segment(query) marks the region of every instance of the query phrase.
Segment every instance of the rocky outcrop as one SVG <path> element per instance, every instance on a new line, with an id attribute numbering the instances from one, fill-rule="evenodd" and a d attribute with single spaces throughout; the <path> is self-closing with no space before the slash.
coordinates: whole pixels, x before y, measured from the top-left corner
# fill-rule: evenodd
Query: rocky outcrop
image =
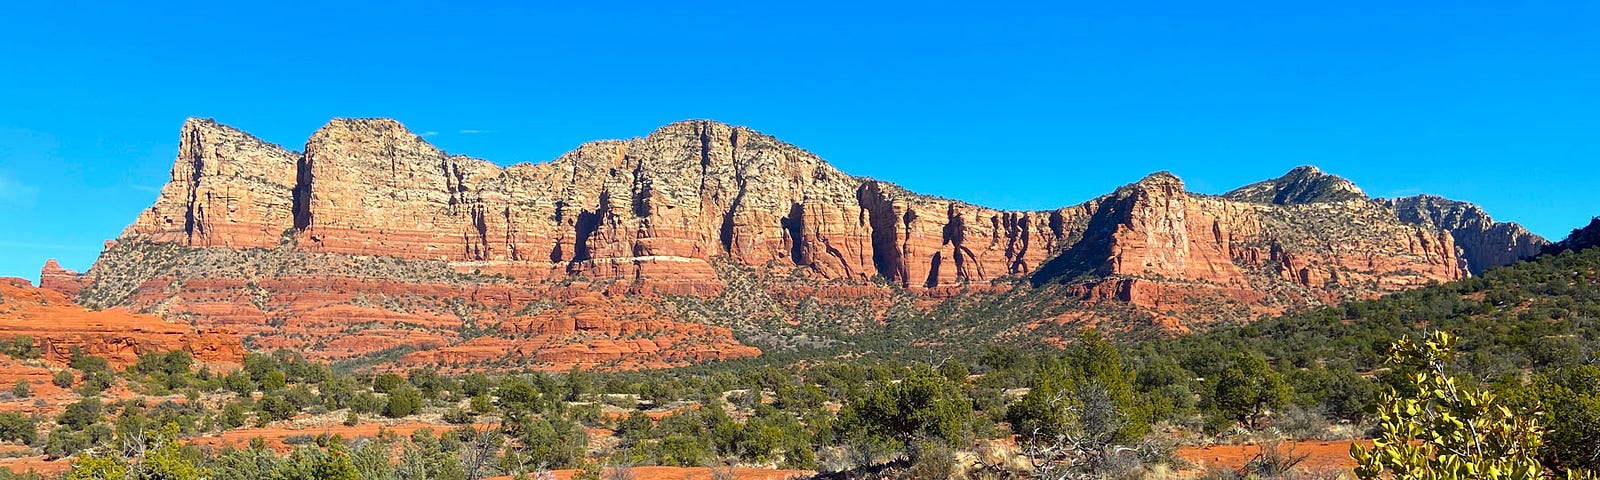
<path id="1" fill-rule="evenodd" d="M 1586 226 L 1573 230 L 1565 240 L 1544 246 L 1541 254 L 1557 254 L 1567 251 L 1580 251 L 1600 245 L 1600 217 L 1596 217 Z"/>
<path id="2" fill-rule="evenodd" d="M 1264 181 L 1242 187 L 1224 194 L 1223 198 L 1239 201 L 1280 205 L 1303 204 L 1325 202 L 1337 202 L 1368 199 L 1367 195 L 1353 183 L 1346 179 L 1325 173 L 1313 166 L 1301 166 L 1293 169 L 1285 175 L 1276 179 Z"/>
<path id="3" fill-rule="evenodd" d="M 156 202 L 123 232 L 123 237 L 139 237 L 152 241 L 235 248 L 266 247 L 278 244 L 281 237 L 293 226 L 291 205 L 297 180 L 296 167 L 299 155 L 212 120 L 190 119 L 181 128 L 178 156 L 168 182 L 161 190 Z"/>
<path id="4" fill-rule="evenodd" d="M 89 311 L 72 303 L 70 299 L 58 292 L 34 287 L 26 280 L 0 277 L 0 338 L 28 337 L 34 340 L 42 351 L 47 361 L 66 362 L 74 349 L 106 358 L 112 365 L 118 367 L 133 363 L 141 353 L 180 350 L 189 351 L 197 361 L 224 364 L 237 364 L 242 361 L 244 350 L 239 338 L 230 331 L 208 328 L 198 329 L 164 320 L 152 315 L 134 314 L 119 310 Z"/>
<path id="5" fill-rule="evenodd" d="M 1052 229 L 1052 212 L 1005 212 L 916 195 L 890 185 L 848 176 L 810 153 L 749 129 L 705 121 L 678 122 L 636 140 L 591 142 L 551 162 L 500 167 L 489 162 L 442 152 L 391 119 L 338 119 L 315 132 L 300 156 L 208 120 L 187 121 L 172 179 L 157 201 L 123 236 L 192 246 L 271 247 L 293 238 L 302 249 L 319 252 L 442 260 L 537 281 L 574 275 L 635 280 L 671 279 L 664 286 L 686 292 L 715 289 L 716 279 L 706 260 L 723 255 L 752 266 L 775 262 L 801 268 L 821 277 L 865 280 L 877 274 L 911 287 L 958 286 L 1028 273 L 1049 255 L 1062 232 Z"/>
<path id="6" fill-rule="evenodd" d="M 44 289 L 60 293 L 68 298 L 75 298 L 83 287 L 83 275 L 77 272 L 63 268 L 54 258 L 47 260 L 41 270 L 39 286 Z"/>
<path id="7" fill-rule="evenodd" d="M 647 303 L 627 300 L 599 292 L 588 292 L 544 304 L 544 308 L 531 309 L 499 323 L 494 335 L 478 337 L 454 345 L 410 353 L 404 360 L 408 362 L 444 365 L 454 367 L 492 365 L 506 358 L 518 359 L 524 367 L 560 371 L 576 366 L 588 369 L 622 370 L 681 366 L 690 364 L 755 356 L 761 353 L 759 349 L 739 344 L 727 328 L 684 323 L 671 318 Z"/>
<path id="8" fill-rule="evenodd" d="M 1450 232 L 1400 221 L 1384 204 L 1339 193 L 1360 192 L 1346 181 L 1303 167 L 1276 181 L 1260 183 L 1217 198 L 1188 193 L 1179 179 L 1166 172 L 1154 174 L 1085 205 L 1091 213 L 1078 240 L 1034 275 L 1033 283 L 1079 283 L 1075 291 L 1090 299 L 1113 299 L 1180 313 L 1196 304 L 1241 298 L 1261 313 L 1276 313 L 1289 306 L 1333 303 L 1350 298 L 1359 298 L 1466 276 Z"/>
<path id="9" fill-rule="evenodd" d="M 1545 239 L 1528 231 L 1519 224 L 1496 222 L 1478 206 L 1472 204 L 1430 195 L 1422 195 L 1389 200 L 1385 202 L 1402 221 L 1450 231 L 1470 272 L 1477 274 L 1488 268 L 1504 265 L 1538 254 L 1549 242 Z"/>
<path id="10" fill-rule="evenodd" d="M 1474 223 L 1418 213 L 1438 208 L 1371 200 L 1349 181 L 1308 167 L 1219 196 L 1191 194 L 1176 176 L 1161 172 L 1079 205 L 1046 211 L 1004 211 L 909 192 L 893 184 L 847 175 L 811 153 L 750 129 L 708 121 L 677 121 L 640 138 L 591 142 L 548 162 L 504 166 L 439 150 L 391 119 L 336 119 L 314 133 L 299 154 L 208 120 L 186 121 L 172 178 L 154 205 L 139 217 L 84 276 L 80 300 L 93 307 L 122 306 L 198 323 L 239 328 L 257 348 L 292 348 L 331 360 L 413 349 L 409 361 L 442 364 L 508 359 L 545 365 L 605 365 L 630 368 L 752 355 L 725 330 L 680 322 L 685 315 L 651 299 L 721 296 L 729 281 L 714 265 L 732 265 L 780 280 L 775 290 L 846 292 L 892 288 L 932 299 L 1005 291 L 1022 282 L 1069 285 L 1070 295 L 1093 301 L 1120 301 L 1168 315 L 1165 325 L 1194 321 L 1197 305 L 1222 301 L 1242 305 L 1231 319 L 1303 305 L 1332 303 L 1465 276 L 1478 266 L 1505 263 L 1537 238 L 1482 218 L 1486 234 L 1473 237 Z M 582 298 L 596 290 L 632 298 L 551 309 L 572 316 L 614 315 L 594 329 L 560 328 L 567 320 L 519 313 L 546 300 Z"/>

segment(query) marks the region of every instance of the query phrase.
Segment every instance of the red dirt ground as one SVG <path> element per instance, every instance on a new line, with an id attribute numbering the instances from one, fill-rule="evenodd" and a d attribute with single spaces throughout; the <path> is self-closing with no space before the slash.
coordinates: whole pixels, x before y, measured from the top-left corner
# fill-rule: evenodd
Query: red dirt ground
<path id="1" fill-rule="evenodd" d="M 1356 465 L 1349 455 L 1351 441 L 1318 441 L 1316 442 L 1286 442 L 1280 445 L 1280 452 L 1290 452 L 1310 455 L 1298 465 L 1309 470 L 1349 470 Z M 1261 448 L 1256 445 L 1215 445 L 1202 447 L 1186 447 L 1178 449 L 1178 456 L 1201 467 L 1219 466 L 1234 469 L 1240 469 L 1259 454 Z M 1361 445 L 1371 446 L 1371 440 L 1362 440 Z"/>
<path id="2" fill-rule="evenodd" d="M 45 456 L 34 456 L 0 459 L 0 468 L 7 468 L 16 473 L 25 473 L 31 470 L 46 476 L 51 476 L 64 472 L 70 468 L 71 459 L 58 459 L 53 461 L 47 460 Z"/>
<path id="3" fill-rule="evenodd" d="M 682 467 L 643 466 L 631 468 L 631 472 L 637 480 L 708 480 L 712 478 L 710 469 L 705 467 Z M 791 478 L 811 476 L 815 472 L 799 470 L 782 470 L 747 468 L 737 468 L 735 473 L 738 480 L 785 480 Z M 571 480 L 577 470 L 557 470 L 552 472 L 558 480 Z M 487 477 L 485 480 L 510 480 L 509 476 Z"/>
<path id="4" fill-rule="evenodd" d="M 412 423 L 392 425 L 385 425 L 377 423 L 366 423 L 355 426 L 347 426 L 340 424 L 318 427 L 287 428 L 283 427 L 250 428 L 231 430 L 222 433 L 193 438 L 190 442 L 195 445 L 221 448 L 226 446 L 247 447 L 252 439 L 259 437 L 265 440 L 268 447 L 280 452 L 291 450 L 292 446 L 286 444 L 282 441 L 288 437 L 300 435 L 309 435 L 313 436 L 323 434 L 338 435 L 347 440 L 362 437 L 376 437 L 380 430 L 404 436 L 408 436 L 416 430 L 423 428 L 433 428 L 436 433 L 452 428 L 448 426 L 420 423 Z"/>

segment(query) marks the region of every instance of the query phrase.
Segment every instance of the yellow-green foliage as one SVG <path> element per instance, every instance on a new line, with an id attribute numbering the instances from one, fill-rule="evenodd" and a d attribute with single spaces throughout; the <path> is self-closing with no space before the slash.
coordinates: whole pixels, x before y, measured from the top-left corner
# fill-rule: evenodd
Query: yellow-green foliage
<path id="1" fill-rule="evenodd" d="M 1547 474 L 1537 458 L 1543 432 L 1538 411 L 1514 411 L 1489 392 L 1463 385 L 1446 373 L 1444 367 L 1455 353 L 1456 339 L 1448 333 L 1435 332 L 1419 343 L 1405 337 L 1393 345 L 1387 359 L 1390 364 L 1414 368 L 1417 372 L 1409 376 L 1418 393 L 1413 397 L 1401 396 L 1392 390 L 1381 395 L 1377 411 L 1381 432 L 1371 449 L 1352 444 L 1351 455 L 1358 464 L 1355 473 L 1361 479 L 1432 480 L 1480 479 L 1503 480 L 1541 479 Z M 1569 478 L 1595 478 L 1591 475 L 1569 471 Z"/>
<path id="2" fill-rule="evenodd" d="M 87 456 L 80 456 L 73 464 L 71 470 L 64 478 L 68 480 L 85 480 L 118 479 L 125 478 L 127 473 L 127 467 L 109 457 Z"/>
<path id="3" fill-rule="evenodd" d="M 72 469 L 65 478 L 72 480 L 198 480 L 210 477 L 210 471 L 185 454 L 181 443 L 177 438 L 179 431 L 176 424 L 168 423 L 164 427 L 148 431 L 142 455 L 126 459 L 115 456 L 101 456 L 90 454 L 82 454 L 73 462 Z"/>

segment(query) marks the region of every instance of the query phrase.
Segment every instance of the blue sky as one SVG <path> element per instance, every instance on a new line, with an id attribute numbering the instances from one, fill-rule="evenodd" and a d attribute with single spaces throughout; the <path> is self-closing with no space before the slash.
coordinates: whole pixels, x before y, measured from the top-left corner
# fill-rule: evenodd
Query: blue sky
<path id="1" fill-rule="evenodd" d="M 1517 221 L 1550 238 L 1561 237 L 1600 211 L 1600 2 L 1063 2 L 1035 3 L 717 2 L 624 3 L 614 2 L 341 2 L 40 2 L 21 0 L 0 9 L 0 275 L 34 278 L 45 258 L 58 257 L 68 268 L 87 269 L 102 246 L 147 207 L 170 172 L 182 120 L 189 116 L 212 117 L 293 149 L 331 117 L 394 117 L 448 150 L 506 164 L 550 159 L 588 139 L 637 137 L 675 119 L 710 118 L 756 128 L 818 153 L 847 172 L 893 181 L 918 191 L 1004 208 L 1048 208 L 1075 204 L 1158 170 L 1171 170 L 1197 192 L 1218 193 L 1310 163 L 1351 179 L 1377 197 L 1432 193 L 1479 203 L 1498 219 Z"/>

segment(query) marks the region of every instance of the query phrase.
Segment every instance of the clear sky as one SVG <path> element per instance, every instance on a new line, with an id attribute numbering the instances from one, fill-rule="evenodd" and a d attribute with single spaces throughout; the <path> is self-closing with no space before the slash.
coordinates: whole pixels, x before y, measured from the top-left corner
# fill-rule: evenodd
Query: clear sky
<path id="1" fill-rule="evenodd" d="M 1556 239 L 1600 211 L 1600 1 L 1532 2 L 936 2 L 618 2 L 87 2 L 18 0 L 0 7 L 0 276 L 34 277 L 49 256 L 81 271 L 152 199 L 169 174 L 184 117 L 211 117 L 297 151 L 309 134 L 332 117 L 394 117 L 447 150 L 505 164 L 548 160 L 586 140 L 640 136 L 674 119 L 707 118 L 753 127 L 815 152 L 849 173 L 894 181 L 917 191 L 1003 208 L 1051 208 L 1079 203 L 1156 170 L 1171 170 L 1197 192 L 1218 193 L 1310 163 L 1351 179 L 1376 197 L 1432 193 L 1481 204 L 1498 219 L 1516 221 Z"/>

